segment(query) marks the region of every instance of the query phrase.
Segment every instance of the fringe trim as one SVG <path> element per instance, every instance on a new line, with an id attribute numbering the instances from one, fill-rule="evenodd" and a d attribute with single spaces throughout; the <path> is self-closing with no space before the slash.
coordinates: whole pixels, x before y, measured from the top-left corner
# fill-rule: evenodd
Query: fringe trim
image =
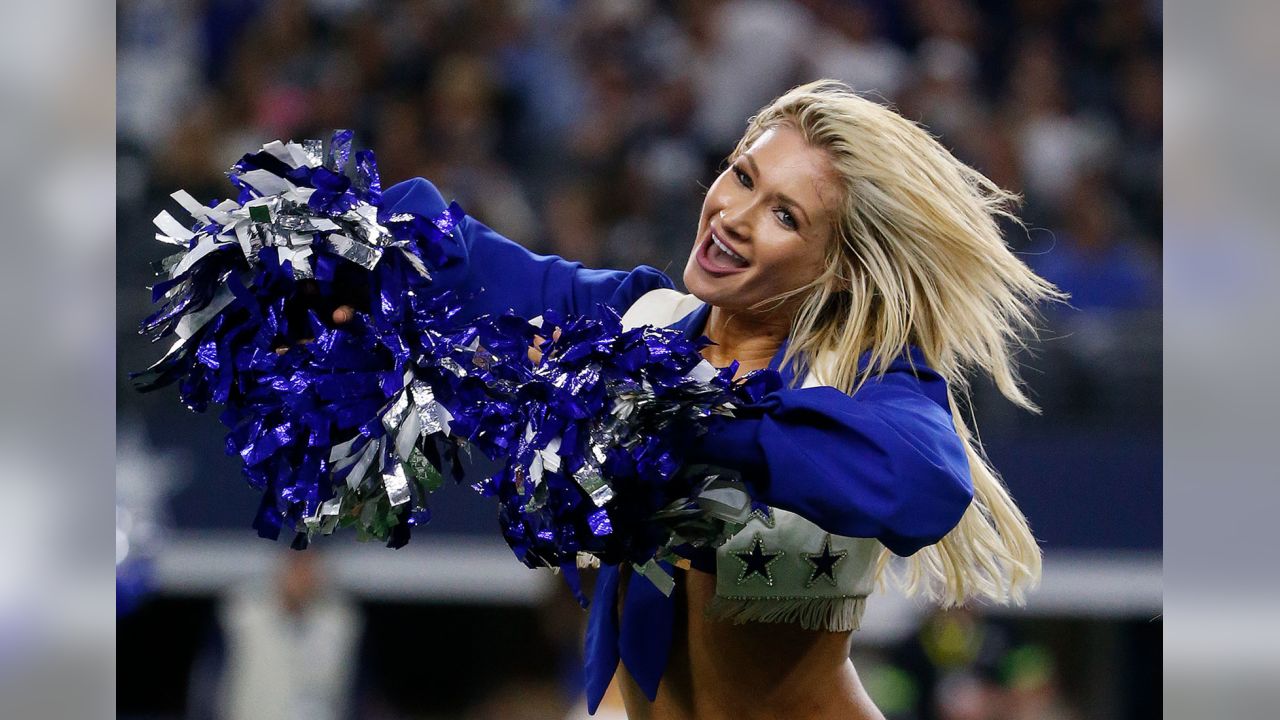
<path id="1" fill-rule="evenodd" d="M 866 597 L 782 599 L 739 599 L 714 596 L 706 608 L 706 615 L 712 619 L 730 621 L 737 625 L 751 622 L 799 624 L 804 629 L 837 632 L 858 630 L 865 607 Z"/>

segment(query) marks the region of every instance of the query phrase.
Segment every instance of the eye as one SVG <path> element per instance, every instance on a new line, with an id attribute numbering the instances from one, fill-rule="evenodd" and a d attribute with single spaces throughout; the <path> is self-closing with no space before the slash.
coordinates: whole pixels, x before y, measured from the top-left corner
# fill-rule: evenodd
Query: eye
<path id="1" fill-rule="evenodd" d="M 732 170 L 740 184 L 747 189 L 753 189 L 753 182 L 749 175 L 738 166 L 732 166 Z"/>
<path id="2" fill-rule="evenodd" d="M 784 226 L 791 230 L 796 230 L 798 226 L 797 220 L 792 213 L 783 207 L 775 208 L 775 215 Z"/>

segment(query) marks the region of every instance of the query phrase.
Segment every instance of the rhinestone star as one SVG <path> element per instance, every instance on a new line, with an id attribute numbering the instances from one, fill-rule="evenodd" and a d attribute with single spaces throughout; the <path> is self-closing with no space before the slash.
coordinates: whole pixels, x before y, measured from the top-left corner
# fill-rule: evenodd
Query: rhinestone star
<path id="1" fill-rule="evenodd" d="M 753 576 L 759 575 L 771 588 L 775 582 L 770 571 L 770 566 L 785 554 L 781 551 L 771 553 L 765 552 L 763 539 L 760 533 L 756 533 L 753 538 L 750 551 L 730 553 L 744 565 L 737 579 L 737 584 L 742 584 Z"/>
<path id="2" fill-rule="evenodd" d="M 802 553 L 803 558 L 813 567 L 810 577 L 806 583 L 806 587 L 812 587 L 820 577 L 826 579 L 832 586 L 836 586 L 835 570 L 838 563 L 842 561 L 849 552 L 843 550 L 832 552 L 830 542 L 832 537 L 828 533 L 824 539 L 822 551 L 818 553 Z"/>

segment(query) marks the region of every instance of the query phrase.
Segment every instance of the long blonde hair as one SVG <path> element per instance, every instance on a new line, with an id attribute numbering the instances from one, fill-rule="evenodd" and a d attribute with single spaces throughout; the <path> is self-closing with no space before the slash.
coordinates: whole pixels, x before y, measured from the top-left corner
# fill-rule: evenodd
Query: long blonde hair
<path id="1" fill-rule="evenodd" d="M 858 95 L 840 82 L 821 80 L 791 89 L 752 118 L 732 157 L 737 159 L 768 129 L 786 125 L 799 131 L 811 146 L 826 150 L 843 185 L 843 199 L 824 271 L 813 283 L 772 300 L 798 302 L 785 361 L 807 369 L 820 365 L 823 382 L 852 394 L 870 376 L 881 373 L 912 344 L 947 381 L 954 426 L 966 445 L 975 498 L 958 525 L 939 542 L 906 559 L 906 573 L 897 578 L 908 594 L 923 593 L 945 606 L 976 598 L 1018 603 L 1039 580 L 1042 556 L 1025 517 L 985 458 L 979 442 L 963 419 L 957 398 L 968 398 L 969 378 L 976 372 L 986 373 L 1005 397 L 1030 411 L 1036 408 L 1020 387 L 1013 354 L 1034 333 L 1035 305 L 1065 296 L 1033 272 L 1007 248 L 998 225 L 1000 217 L 1019 222 L 1012 212 L 1019 199 L 959 160 L 923 129 L 890 109 Z M 878 573 L 883 581 L 892 556 L 886 549 L 879 560 Z M 865 372 L 859 373 L 858 357 L 869 350 L 870 360 Z"/>

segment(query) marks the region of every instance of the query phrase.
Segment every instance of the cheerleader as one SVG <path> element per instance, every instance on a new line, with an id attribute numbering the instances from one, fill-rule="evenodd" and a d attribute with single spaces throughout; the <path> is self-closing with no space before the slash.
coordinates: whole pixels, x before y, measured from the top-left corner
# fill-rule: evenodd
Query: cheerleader
<path id="1" fill-rule="evenodd" d="M 671 595 L 617 567 L 601 568 L 587 626 L 587 702 L 593 713 L 616 673 L 630 719 L 880 718 L 850 660 L 850 649 L 867 597 L 890 571 L 908 593 L 922 593 L 946 607 L 971 600 L 1018 601 L 1040 576 L 1040 552 L 1023 516 L 988 463 L 960 411 L 972 375 L 985 373 L 1012 403 L 1034 409 L 1020 389 L 1012 356 L 1038 302 L 1060 297 L 1006 248 L 997 221 L 1010 218 L 1015 197 L 955 158 L 922 128 L 838 83 L 823 80 L 795 88 L 760 110 L 706 195 L 683 278 L 687 296 L 656 268 L 611 272 L 529 252 L 474 219 L 464 220 L 434 281 L 469 298 L 465 314 L 513 311 L 528 318 L 550 309 L 583 316 L 613 308 L 629 327 L 655 323 L 712 339 L 703 356 L 717 367 L 737 361 L 739 374 L 766 367 L 781 371 L 786 384 L 745 417 L 723 420 L 700 439 L 693 460 L 738 470 L 756 493 L 751 520 L 726 545 L 680 562 Z M 383 206 L 433 217 L 447 206 L 431 182 L 416 178 L 386 190 Z M 335 321 L 351 317 L 350 308 L 338 308 Z"/>

